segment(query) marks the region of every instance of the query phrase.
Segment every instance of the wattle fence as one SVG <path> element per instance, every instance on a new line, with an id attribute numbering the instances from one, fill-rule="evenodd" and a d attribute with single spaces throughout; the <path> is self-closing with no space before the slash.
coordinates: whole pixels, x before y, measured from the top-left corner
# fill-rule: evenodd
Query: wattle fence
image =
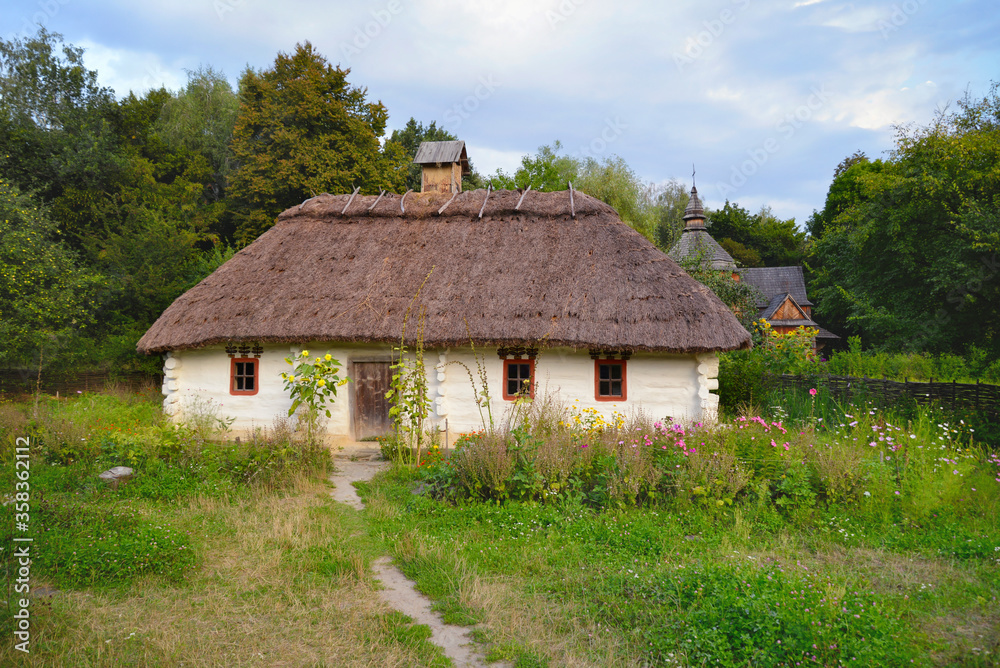
<path id="1" fill-rule="evenodd" d="M 141 373 L 114 374 L 106 372 L 96 372 L 73 374 L 61 374 L 51 371 L 44 371 L 41 377 L 40 391 L 45 394 L 66 396 L 80 392 L 99 391 L 112 384 L 135 391 L 142 389 L 161 385 L 163 376 L 157 374 Z M 18 370 L 0 370 L 0 396 L 16 397 L 35 393 L 38 381 L 37 372 Z"/>
<path id="2" fill-rule="evenodd" d="M 812 388 L 822 387 L 827 389 L 833 397 L 842 402 L 857 400 L 871 400 L 883 406 L 909 399 L 921 405 L 936 405 L 953 409 L 968 409 L 996 416 L 1000 415 L 1000 385 L 976 383 L 896 381 L 881 379 L 826 375 L 799 376 L 784 374 L 773 378 L 775 387 L 779 389 L 791 389 L 807 391 Z"/>

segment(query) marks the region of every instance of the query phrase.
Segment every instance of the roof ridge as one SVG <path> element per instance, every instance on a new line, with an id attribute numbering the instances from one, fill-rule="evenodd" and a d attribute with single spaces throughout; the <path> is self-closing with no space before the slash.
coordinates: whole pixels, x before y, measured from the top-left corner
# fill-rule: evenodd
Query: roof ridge
<path id="1" fill-rule="evenodd" d="M 368 216 L 377 217 L 426 218 L 432 216 L 449 217 L 482 216 L 483 219 L 507 215 L 539 216 L 571 219 L 576 215 L 591 215 L 610 214 L 619 217 L 613 207 L 578 190 L 542 191 L 529 188 L 513 190 L 504 189 L 490 190 L 480 188 L 453 194 L 431 192 L 406 194 L 405 211 L 401 210 L 400 201 L 404 195 L 387 191 L 369 195 L 335 194 L 323 194 L 309 198 L 279 214 L 278 221 L 313 217 L 348 219 Z"/>

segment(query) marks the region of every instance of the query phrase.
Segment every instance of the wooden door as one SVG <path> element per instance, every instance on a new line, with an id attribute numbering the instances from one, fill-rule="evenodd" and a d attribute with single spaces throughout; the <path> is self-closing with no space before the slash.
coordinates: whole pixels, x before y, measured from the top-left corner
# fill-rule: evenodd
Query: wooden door
<path id="1" fill-rule="evenodd" d="M 354 430 L 356 440 L 384 435 L 391 431 L 391 420 L 389 412 L 390 404 L 385 395 L 390 388 L 390 362 L 354 362 L 352 377 L 354 388 Z"/>

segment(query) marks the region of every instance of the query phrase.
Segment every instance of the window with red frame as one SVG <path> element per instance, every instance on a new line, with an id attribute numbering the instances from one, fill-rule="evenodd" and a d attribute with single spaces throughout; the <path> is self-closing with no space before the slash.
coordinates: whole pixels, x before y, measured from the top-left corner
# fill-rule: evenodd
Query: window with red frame
<path id="1" fill-rule="evenodd" d="M 533 398 L 534 394 L 534 379 L 535 361 L 531 359 L 509 359 L 504 361 L 504 384 L 503 399 L 508 400 L 515 400 L 520 397 L 525 396 Z"/>
<path id="2" fill-rule="evenodd" d="M 595 363 L 595 398 L 599 401 L 623 401 L 627 399 L 626 360 L 605 360 L 597 359 Z"/>
<path id="3" fill-rule="evenodd" d="M 259 359 L 247 358 L 233 358 L 231 361 L 231 376 L 230 393 L 233 395 L 253 395 L 257 394 L 259 386 L 258 380 L 259 364 Z"/>

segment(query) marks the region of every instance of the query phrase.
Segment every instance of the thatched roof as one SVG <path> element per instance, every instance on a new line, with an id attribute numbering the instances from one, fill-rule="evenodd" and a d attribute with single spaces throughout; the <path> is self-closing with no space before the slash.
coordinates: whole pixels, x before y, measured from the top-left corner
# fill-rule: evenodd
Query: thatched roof
<path id="1" fill-rule="evenodd" d="M 415 304 L 405 334 L 412 343 L 417 334 L 417 311 L 424 309 L 424 345 L 436 347 L 475 344 L 490 346 L 550 346 L 686 353 L 747 348 L 751 339 L 724 303 L 619 218 L 611 207 L 579 192 L 529 193 L 476 190 L 453 195 L 428 193 L 400 196 L 320 196 L 281 213 L 275 226 L 178 299 L 160 317 L 138 343 L 139 352 L 152 353 L 237 341 L 284 342 L 335 341 L 396 343 L 400 340 L 407 307 Z"/>

